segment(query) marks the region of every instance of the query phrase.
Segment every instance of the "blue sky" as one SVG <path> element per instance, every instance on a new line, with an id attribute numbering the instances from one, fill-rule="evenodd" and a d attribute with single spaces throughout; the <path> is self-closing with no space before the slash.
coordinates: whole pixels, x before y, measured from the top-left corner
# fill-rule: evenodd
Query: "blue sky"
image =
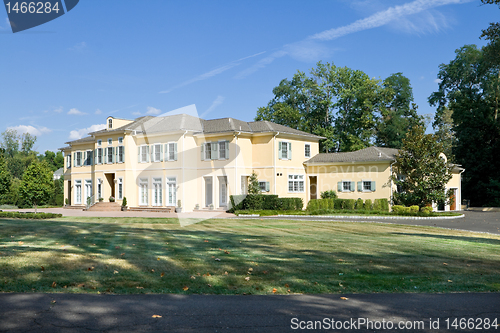
<path id="1" fill-rule="evenodd" d="M 497 22 L 500 10 L 494 5 L 482 5 L 479 0 L 374 0 L 256 1 L 105 0 L 82 0 L 72 11 L 53 21 L 26 31 L 13 34 L 8 26 L 6 10 L 0 8 L 0 111 L 1 115 L 0 132 L 10 127 L 37 135 L 36 151 L 56 150 L 67 141 L 78 138 L 104 124 L 107 116 L 131 119 L 144 115 L 157 115 L 191 104 L 196 104 L 199 115 L 206 119 L 230 117 L 252 122 L 258 107 L 265 106 L 272 97 L 272 90 L 283 78 L 291 78 L 297 70 L 308 72 L 320 60 L 365 71 L 369 76 L 382 79 L 393 73 L 401 72 L 410 79 L 420 114 L 433 114 L 435 110 L 428 105 L 427 98 L 437 87 L 436 77 L 440 63 L 447 63 L 454 58 L 454 50 L 466 44 L 486 45 L 478 37 L 489 22 Z"/>

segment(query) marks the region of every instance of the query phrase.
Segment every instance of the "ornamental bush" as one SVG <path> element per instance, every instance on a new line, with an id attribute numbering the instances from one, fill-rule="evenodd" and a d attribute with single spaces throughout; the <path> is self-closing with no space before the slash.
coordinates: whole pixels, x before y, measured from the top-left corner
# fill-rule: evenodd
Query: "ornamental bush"
<path id="1" fill-rule="evenodd" d="M 359 197 L 356 201 L 355 208 L 357 210 L 363 210 L 364 208 L 364 203 L 362 199 L 360 198 Z"/>

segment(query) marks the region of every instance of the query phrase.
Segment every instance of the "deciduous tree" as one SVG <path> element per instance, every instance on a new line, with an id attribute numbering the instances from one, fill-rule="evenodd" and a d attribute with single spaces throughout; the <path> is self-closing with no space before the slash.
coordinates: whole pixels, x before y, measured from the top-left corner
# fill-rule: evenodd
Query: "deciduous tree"
<path id="1" fill-rule="evenodd" d="M 37 205 L 45 203 L 50 199 L 54 192 L 53 174 L 46 162 L 42 162 L 35 161 L 30 164 L 24 173 L 20 190 L 23 197 L 35 207 L 35 212 L 37 212 Z"/>

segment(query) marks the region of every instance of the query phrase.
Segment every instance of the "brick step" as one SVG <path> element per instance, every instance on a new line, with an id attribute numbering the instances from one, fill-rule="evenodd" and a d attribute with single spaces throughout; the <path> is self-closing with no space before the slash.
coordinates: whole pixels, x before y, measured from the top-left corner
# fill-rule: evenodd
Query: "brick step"
<path id="1" fill-rule="evenodd" d="M 153 212 L 175 213 L 175 207 L 129 207 L 128 211 L 136 211 Z"/>
<path id="2" fill-rule="evenodd" d="M 88 211 L 121 211 L 121 205 L 115 202 L 98 202 L 89 208 Z"/>

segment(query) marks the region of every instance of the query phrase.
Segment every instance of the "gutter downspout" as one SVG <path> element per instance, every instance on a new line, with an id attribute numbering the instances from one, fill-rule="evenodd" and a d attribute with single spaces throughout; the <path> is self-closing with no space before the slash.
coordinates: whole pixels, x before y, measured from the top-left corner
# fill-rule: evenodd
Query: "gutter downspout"
<path id="1" fill-rule="evenodd" d="M 273 170 L 274 176 L 273 174 L 274 180 L 274 193 L 272 194 L 276 194 L 276 184 L 277 180 L 276 171 L 276 137 L 281 133 L 277 131 L 273 138 Z"/>
<path id="2" fill-rule="evenodd" d="M 238 167 L 238 136 L 241 135 L 241 131 L 239 132 L 234 134 L 235 138 L 235 185 L 234 194 L 237 194 L 238 182 L 238 175 L 237 171 Z"/>
<path id="3" fill-rule="evenodd" d="M 186 188 L 185 179 L 185 173 L 184 175 L 185 169 L 185 163 L 184 165 L 185 157 L 185 151 L 186 153 L 185 146 L 185 135 L 187 134 L 188 130 L 186 130 L 183 135 L 182 138 L 182 182 L 184 185 L 182 189 L 182 203 L 185 204 L 185 186 Z"/>

